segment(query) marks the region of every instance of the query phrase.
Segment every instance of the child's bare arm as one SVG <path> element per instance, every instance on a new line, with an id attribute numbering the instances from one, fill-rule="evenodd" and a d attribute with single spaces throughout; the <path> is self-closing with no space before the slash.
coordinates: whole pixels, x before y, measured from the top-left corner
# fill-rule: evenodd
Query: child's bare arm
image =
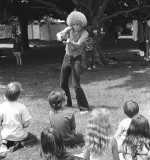
<path id="1" fill-rule="evenodd" d="M 66 27 L 65 29 L 60 32 L 59 31 L 56 35 L 58 41 L 62 41 L 63 37 L 67 35 L 67 33 L 73 28 L 71 27 Z"/>
<path id="2" fill-rule="evenodd" d="M 115 138 L 113 138 L 112 143 L 112 152 L 114 159 L 115 160 L 119 160 L 119 155 L 117 142 Z"/>
<path id="3" fill-rule="evenodd" d="M 119 138 L 121 136 L 122 132 L 122 123 L 120 123 L 116 132 L 114 136 L 115 138 Z"/>

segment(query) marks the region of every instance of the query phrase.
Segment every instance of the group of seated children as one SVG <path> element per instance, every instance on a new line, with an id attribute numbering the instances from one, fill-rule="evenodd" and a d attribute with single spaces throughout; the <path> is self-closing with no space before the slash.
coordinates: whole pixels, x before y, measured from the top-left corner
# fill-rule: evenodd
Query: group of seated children
<path id="1" fill-rule="evenodd" d="M 50 126 L 42 130 L 40 141 L 40 153 L 41 157 L 45 160 L 73 160 L 77 159 L 94 160 L 106 160 L 110 159 L 119 160 L 125 159 L 126 160 L 148 160 L 150 157 L 150 128 L 148 120 L 143 116 L 139 114 L 139 107 L 137 103 L 133 101 L 129 101 L 125 103 L 123 108 L 124 112 L 127 116 L 119 125 L 117 132 L 114 136 L 111 135 L 112 131 L 111 123 L 110 114 L 109 110 L 105 109 L 98 108 L 93 110 L 90 114 L 89 120 L 86 129 L 85 137 L 80 133 L 76 133 L 76 128 L 75 117 L 74 112 L 70 109 L 65 108 L 67 99 L 65 95 L 62 91 L 54 91 L 49 94 L 48 99 L 51 109 L 49 113 Z M 27 132 L 23 129 L 30 125 L 30 121 L 31 117 L 24 105 L 17 101 L 20 96 L 21 91 L 21 87 L 20 83 L 16 82 L 11 82 L 6 88 L 5 95 L 6 101 L 1 104 L 0 115 L 0 123 L 2 127 L 1 135 L 2 137 L 2 141 L 0 149 L 0 156 L 5 157 L 8 151 L 13 151 L 26 145 L 33 142 L 37 141 L 36 137 L 30 133 Z M 79 154 L 72 155 L 66 151 L 65 147 L 68 146 L 75 147 L 73 146 L 79 145 L 83 147 L 83 152 Z"/>
<path id="2" fill-rule="evenodd" d="M 48 98 L 51 108 L 52 108 L 49 114 L 50 123 L 50 127 L 44 129 L 41 135 L 41 155 L 44 159 L 49 160 L 70 160 L 74 159 L 97 160 L 105 160 L 109 159 L 120 160 L 124 159 L 127 160 L 148 160 L 150 157 L 150 128 L 148 120 L 143 116 L 139 114 L 139 107 L 137 103 L 133 101 L 129 101 L 124 104 L 123 108 L 124 112 L 127 116 L 119 125 L 117 132 L 114 136 L 111 135 L 112 129 L 111 125 L 110 112 L 106 109 L 95 109 L 91 112 L 89 120 L 86 129 L 85 139 L 82 134 L 76 134 L 75 129 L 75 119 L 74 114 L 71 110 L 65 109 L 66 101 L 66 97 L 63 92 L 59 91 L 53 91 Z M 80 142 L 83 146 L 83 152 L 80 154 L 70 155 L 63 146 L 69 146 L 79 145 Z M 59 150 L 60 152 L 56 151 Z"/>

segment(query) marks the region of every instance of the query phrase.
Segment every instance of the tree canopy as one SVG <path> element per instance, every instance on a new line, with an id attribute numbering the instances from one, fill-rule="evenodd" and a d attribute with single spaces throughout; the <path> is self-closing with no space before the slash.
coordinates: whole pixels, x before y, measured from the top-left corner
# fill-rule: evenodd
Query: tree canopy
<path id="1" fill-rule="evenodd" d="M 51 17 L 60 19 L 65 20 L 67 16 L 71 11 L 75 9 L 80 11 L 84 13 L 86 16 L 88 20 L 88 24 L 99 28 L 101 27 L 103 22 L 106 22 L 111 19 L 117 23 L 123 23 L 127 21 L 132 19 L 145 20 L 150 19 L 150 0 L 81 0 L 50 0 L 52 1 L 46 0 L 0 0 L 0 22 L 5 21 L 3 22 L 8 22 L 13 20 L 13 16 L 18 17 L 21 26 L 22 34 L 22 39 L 27 43 L 28 40 L 27 33 L 27 25 L 29 21 L 38 20 L 42 19 L 45 16 L 49 16 Z M 28 44 L 23 46 L 26 47 L 28 46 Z"/>

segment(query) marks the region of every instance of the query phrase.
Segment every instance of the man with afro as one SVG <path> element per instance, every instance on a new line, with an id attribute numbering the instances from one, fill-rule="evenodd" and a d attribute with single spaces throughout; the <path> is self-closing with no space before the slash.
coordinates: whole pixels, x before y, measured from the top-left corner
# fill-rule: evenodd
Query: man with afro
<path id="1" fill-rule="evenodd" d="M 76 11 L 74 11 L 70 13 L 67 18 L 67 23 L 68 27 L 67 27 L 56 35 L 57 36 L 57 40 L 62 41 L 63 38 L 67 36 L 67 40 L 64 42 L 66 45 L 66 49 L 65 47 L 66 52 L 63 62 L 61 70 L 60 83 L 61 87 L 65 92 L 68 99 L 67 102 L 68 107 L 72 107 L 72 102 L 69 88 L 68 84 L 70 75 L 71 75 L 72 72 L 72 82 L 73 86 L 76 96 L 78 106 L 81 112 L 82 113 L 86 111 L 86 112 L 90 110 L 86 97 L 83 90 L 80 85 L 81 62 L 81 57 L 83 50 L 84 45 L 86 40 L 87 39 L 89 34 L 88 33 L 84 28 L 87 24 L 87 20 L 84 14 L 80 12 Z"/>

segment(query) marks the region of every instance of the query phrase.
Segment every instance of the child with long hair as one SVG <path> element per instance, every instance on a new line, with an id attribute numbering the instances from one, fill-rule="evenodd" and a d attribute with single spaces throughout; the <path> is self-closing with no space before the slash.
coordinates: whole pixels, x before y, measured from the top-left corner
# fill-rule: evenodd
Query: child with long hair
<path id="1" fill-rule="evenodd" d="M 110 136 L 111 130 L 110 118 L 110 114 L 108 110 L 106 109 L 95 109 L 91 112 L 91 116 L 88 123 L 86 130 L 85 144 L 85 148 L 82 156 L 80 155 L 76 155 L 74 156 L 81 157 L 87 160 L 106 160 L 110 159 L 119 160 L 118 148 L 117 147 L 117 142 L 115 138 Z"/>
<path id="2" fill-rule="evenodd" d="M 40 143 L 41 149 L 40 153 L 41 157 L 45 160 L 72 160 L 75 158 L 68 153 L 66 151 L 64 147 L 63 141 L 60 131 L 54 127 L 48 127 L 44 129 L 43 130 L 41 134 L 41 139 Z"/>
<path id="3" fill-rule="evenodd" d="M 129 127 L 127 131 L 127 134 L 125 140 L 123 142 L 123 156 L 125 160 L 148 160 L 150 157 L 150 126 L 148 121 L 145 117 L 141 115 L 136 115 L 138 116 L 133 117 Z"/>

